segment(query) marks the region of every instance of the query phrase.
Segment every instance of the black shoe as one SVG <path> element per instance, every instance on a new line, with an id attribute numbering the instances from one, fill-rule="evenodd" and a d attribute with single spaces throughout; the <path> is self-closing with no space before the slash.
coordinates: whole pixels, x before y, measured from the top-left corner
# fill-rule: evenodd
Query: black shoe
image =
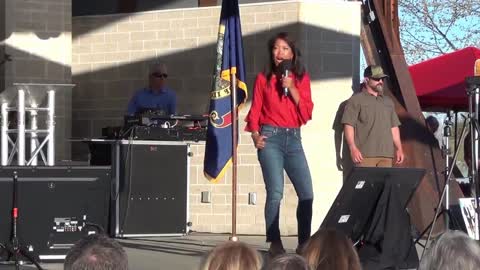
<path id="1" fill-rule="evenodd" d="M 285 254 L 286 252 L 283 246 L 282 242 L 272 242 L 268 251 L 268 256 L 272 259 L 281 255 Z"/>

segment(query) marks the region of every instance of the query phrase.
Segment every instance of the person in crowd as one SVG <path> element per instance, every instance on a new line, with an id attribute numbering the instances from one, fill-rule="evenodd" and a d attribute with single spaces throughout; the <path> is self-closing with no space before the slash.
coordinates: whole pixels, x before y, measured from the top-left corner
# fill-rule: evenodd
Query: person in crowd
<path id="1" fill-rule="evenodd" d="M 310 269 L 305 259 L 299 255 L 295 254 L 284 254 L 273 259 L 270 263 L 266 268 L 266 270 L 310 270 Z"/>
<path id="2" fill-rule="evenodd" d="M 262 261 L 259 253 L 254 249 L 246 244 L 242 242 L 235 241 L 229 241 L 218 245 L 210 251 L 208 255 L 202 264 L 200 270 L 244 270 L 246 269 L 251 270 L 257 270 L 261 269 L 262 265 Z"/>
<path id="3" fill-rule="evenodd" d="M 439 237 L 437 241 L 429 248 L 425 256 L 422 260 L 420 264 L 419 270 L 455 270 L 459 269 L 466 270 L 475 270 L 480 268 L 480 247 L 477 242 L 464 233 L 459 231 L 451 231 L 449 230 Z"/>
<path id="4" fill-rule="evenodd" d="M 344 126 L 344 135 L 347 142 L 352 160 L 357 167 L 392 167 L 393 163 L 400 164 L 404 161 L 404 155 L 401 142 L 399 128 L 400 122 L 396 113 L 392 99 L 385 95 L 383 88 L 384 84 L 383 80 L 387 77 L 381 66 L 371 65 L 364 70 L 364 86 L 361 92 L 352 96 L 348 101 L 342 119 Z"/>
<path id="5" fill-rule="evenodd" d="M 425 119 L 427 128 L 432 134 L 435 134 L 437 131 L 439 127 L 439 122 L 435 116 L 431 115 Z"/>
<path id="6" fill-rule="evenodd" d="M 67 270 L 128 270 L 128 261 L 127 254 L 119 243 L 105 235 L 101 234 L 92 234 L 83 238 L 76 243 L 67 254 L 64 264 L 64 269 Z"/>
<path id="7" fill-rule="evenodd" d="M 138 90 L 130 100 L 128 106 L 128 115 L 133 115 L 144 112 L 146 110 L 150 110 L 167 115 L 171 115 L 176 113 L 176 93 L 166 85 L 168 75 L 167 68 L 164 63 L 156 63 L 150 66 L 149 79 L 149 86 L 142 89 Z"/>
<path id="8" fill-rule="evenodd" d="M 300 252 L 301 254 L 306 260 L 311 269 L 318 270 L 361 270 L 361 264 L 357 252 L 349 238 L 344 233 L 331 229 L 320 229 L 307 242 Z"/>
<path id="9" fill-rule="evenodd" d="M 313 103 L 311 99 L 310 78 L 301 62 L 299 49 L 287 33 L 281 32 L 268 41 L 269 63 L 265 70 L 257 75 L 254 86 L 252 104 L 246 119 L 247 124 L 245 130 L 250 132 L 254 145 L 257 149 L 258 159 L 260 163 L 266 190 L 265 218 L 266 222 L 266 240 L 270 243 L 269 254 L 272 258 L 285 252 L 281 239 L 279 226 L 280 204 L 283 197 L 284 181 L 284 171 L 286 172 L 296 191 L 299 201 L 297 209 L 298 235 L 298 243 L 300 247 L 310 236 L 311 228 L 313 193 L 311 175 L 302 145 L 300 127 L 308 122 L 312 117 Z M 291 62 L 291 68 L 286 64 Z"/>
<path id="10" fill-rule="evenodd" d="M 440 124 L 438 120 L 435 116 L 431 115 L 425 119 L 426 126 L 428 130 L 433 136 L 435 139 L 434 143 L 436 144 L 434 145 L 440 147 L 442 143 L 442 138 L 436 137 L 439 136 L 435 133 L 438 131 Z"/>

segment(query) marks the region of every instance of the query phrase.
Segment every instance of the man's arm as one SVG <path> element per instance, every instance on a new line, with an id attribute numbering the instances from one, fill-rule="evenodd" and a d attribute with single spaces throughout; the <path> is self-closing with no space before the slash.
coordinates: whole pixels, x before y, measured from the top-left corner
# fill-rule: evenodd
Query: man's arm
<path id="1" fill-rule="evenodd" d="M 363 161 L 363 157 L 362 154 L 355 144 L 354 138 L 355 134 L 355 132 L 354 127 L 348 124 L 344 124 L 344 135 L 347 143 L 349 147 L 352 160 L 355 163 L 359 163 Z"/>
<path id="2" fill-rule="evenodd" d="M 137 98 L 138 93 L 135 93 L 130 100 L 128 104 L 127 113 L 132 116 L 136 113 L 138 109 Z"/>
<path id="3" fill-rule="evenodd" d="M 177 103 L 176 98 L 176 94 L 174 93 L 173 92 L 172 97 L 170 103 L 168 104 L 169 114 L 176 114 L 176 105 Z"/>
<path id="4" fill-rule="evenodd" d="M 401 164 L 404 160 L 404 155 L 402 146 L 401 142 L 400 133 L 398 126 L 394 127 L 391 128 L 391 129 L 393 141 L 395 148 L 395 163 L 397 164 Z"/>

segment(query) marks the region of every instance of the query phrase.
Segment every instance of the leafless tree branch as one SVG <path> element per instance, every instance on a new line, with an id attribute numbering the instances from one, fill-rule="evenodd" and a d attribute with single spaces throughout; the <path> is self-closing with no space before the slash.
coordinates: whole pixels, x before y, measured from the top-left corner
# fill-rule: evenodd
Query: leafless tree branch
<path id="1" fill-rule="evenodd" d="M 480 25 L 480 0 L 399 0 L 400 16 L 400 27 L 401 39 L 407 62 L 411 64 L 468 46 L 479 46 L 480 42 L 480 30 L 477 25 Z"/>

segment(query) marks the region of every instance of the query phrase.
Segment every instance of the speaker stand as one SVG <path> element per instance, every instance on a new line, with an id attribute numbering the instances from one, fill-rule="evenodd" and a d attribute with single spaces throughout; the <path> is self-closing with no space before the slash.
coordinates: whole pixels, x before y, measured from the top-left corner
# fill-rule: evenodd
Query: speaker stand
<path id="1" fill-rule="evenodd" d="M 15 265 L 15 269 L 19 270 L 21 265 L 25 264 L 25 262 L 20 260 L 20 256 L 26 258 L 40 270 L 44 270 L 42 268 L 28 252 L 21 247 L 17 231 L 19 211 L 18 210 L 18 176 L 16 171 L 14 171 L 13 176 L 13 188 L 12 193 L 13 197 L 12 204 L 12 226 L 10 243 L 5 245 L 1 244 L 0 243 L 0 247 L 4 249 L 9 254 L 7 260 L 7 261 L 1 263 L 4 264 Z"/>

